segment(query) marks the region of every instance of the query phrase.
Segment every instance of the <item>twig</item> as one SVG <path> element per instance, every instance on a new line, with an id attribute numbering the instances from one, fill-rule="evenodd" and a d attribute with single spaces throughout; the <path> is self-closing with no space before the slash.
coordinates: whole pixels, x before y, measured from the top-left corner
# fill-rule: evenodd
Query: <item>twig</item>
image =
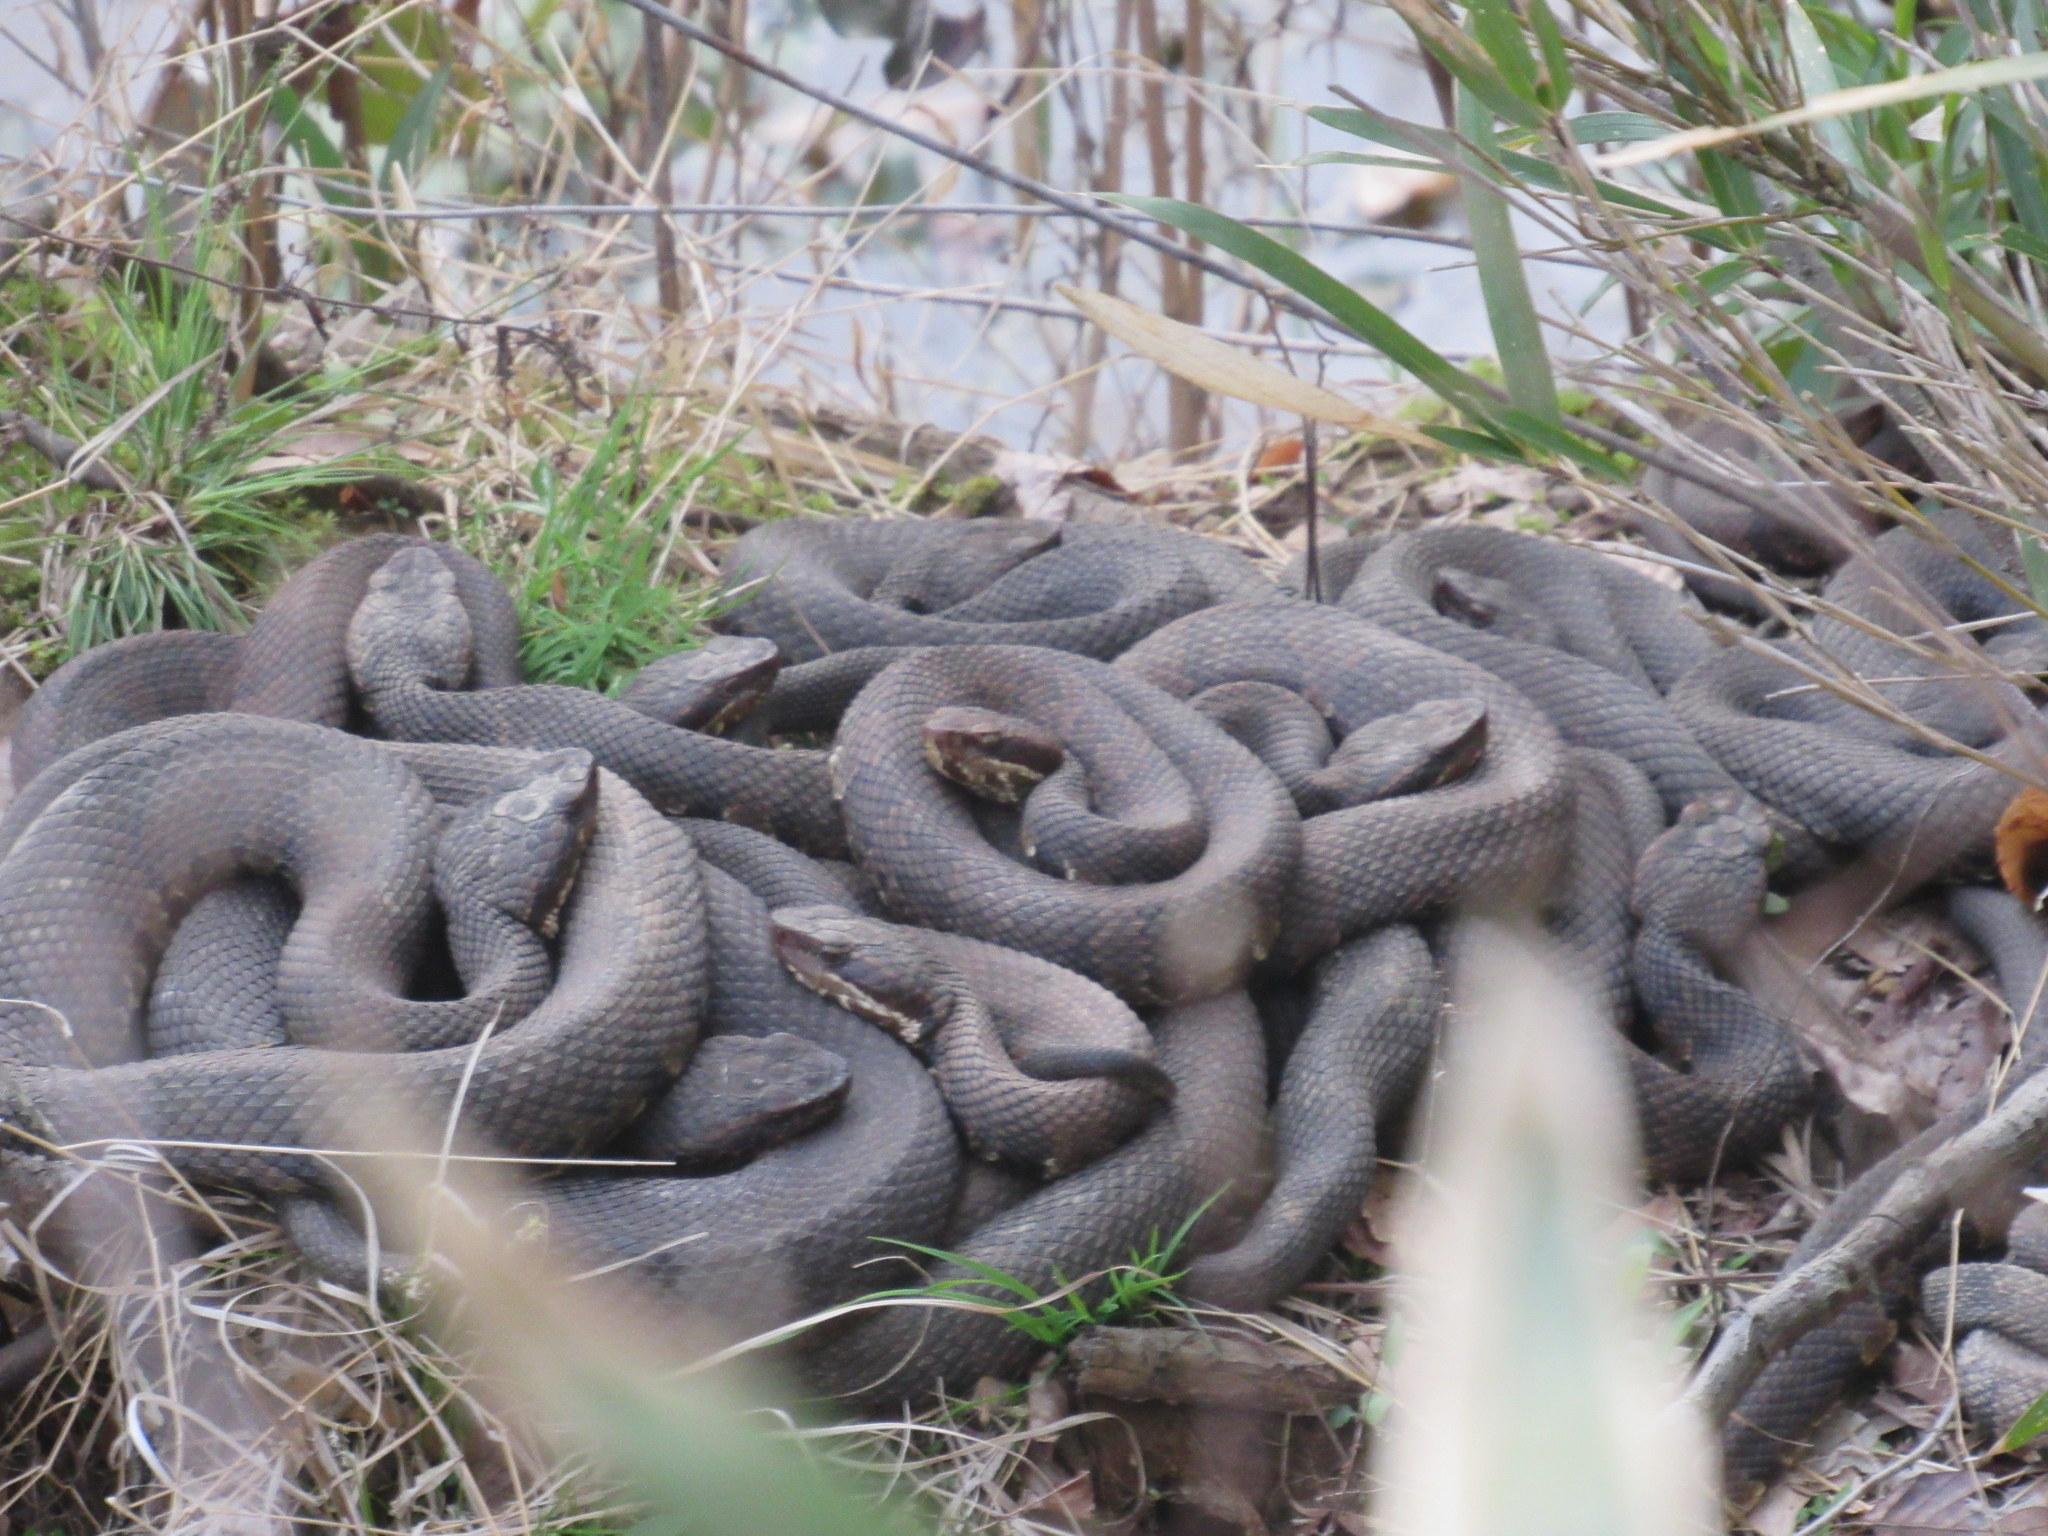
<path id="1" fill-rule="evenodd" d="M 624 0 L 625 4 L 736 63 L 854 119 L 1139 244 L 1266 299 L 1271 304 L 1319 325 L 1332 323 L 1323 310 L 1294 294 L 1255 282 L 1239 270 L 1203 251 L 1186 247 L 1146 226 L 1113 216 L 1079 198 L 877 112 L 835 92 L 803 80 L 675 13 L 655 0 Z M 1779 509 L 1774 499 L 1729 481 L 1725 474 L 1591 422 L 1570 417 L 1570 430 L 1604 448 L 1629 454 L 1680 479 L 1699 485 L 1766 517 L 1777 517 Z M 1506 394 L 1480 379 L 1473 386 L 1491 399 L 1507 405 Z"/>
<path id="2" fill-rule="evenodd" d="M 717 217 L 811 221 L 849 221 L 943 217 L 1001 217 L 1027 220 L 1077 217 L 1066 209 L 1032 204 L 979 201 L 933 201 L 874 202 L 843 206 L 721 201 L 485 203 L 444 200 L 423 201 L 411 209 L 381 209 L 365 204 L 298 197 L 280 193 L 272 199 L 281 208 L 392 222 L 454 222 L 509 218 Z M 1355 237 L 1364 236 L 1470 251 L 1473 243 L 1465 236 L 1384 222 L 1334 220 L 1278 215 L 1245 215 L 1236 220 L 1250 227 Z M 1598 270 L 1598 263 L 1568 252 L 1528 252 L 1528 261 Z M 188 182 L 138 177 L 140 182 L 183 194 L 203 194 L 211 190 Z M 249 174 L 272 174 L 277 168 L 261 167 Z M 0 164 L 18 163 L 18 157 L 0 157 Z"/>
<path id="3" fill-rule="evenodd" d="M 1323 602 L 1320 574 L 1318 452 L 1317 426 L 1314 421 L 1303 420 L 1303 485 L 1304 489 L 1306 541 L 1304 575 L 1304 594 L 1309 603 Z"/>
<path id="4" fill-rule="evenodd" d="M 680 15 L 655 0 L 623 0 L 631 8 L 753 72 L 819 102 L 830 109 L 1061 210 L 1104 227 L 1137 244 L 1189 265 L 1318 323 L 1329 323 L 1320 310 L 1292 294 L 1263 285 L 1229 264 L 1186 246 L 1146 225 L 1117 217 L 1077 196 L 997 164 L 986 157 L 891 118 L 827 88 L 802 79 Z"/>
<path id="5" fill-rule="evenodd" d="M 356 301 L 316 294 L 287 280 L 274 286 L 259 286 L 235 281 L 164 259 L 147 256 L 131 246 L 120 242 L 69 235 L 0 209 L 0 220 L 13 225 L 34 238 L 94 256 L 107 257 L 144 268 L 165 272 L 236 294 L 249 294 L 304 305 L 317 320 L 323 308 L 366 313 L 387 319 L 408 319 L 458 327 L 492 327 L 517 335 L 558 355 L 562 344 L 549 328 L 506 323 L 489 314 L 464 316 L 421 307 Z"/>
<path id="6" fill-rule="evenodd" d="M 2048 1072 L 2031 1077 L 1999 1108 L 1934 1146 L 1921 1159 L 1907 1163 L 1865 1214 L 1835 1244 L 1789 1274 L 1731 1318 L 1703 1362 L 1685 1396 L 1688 1404 L 1715 1425 L 1725 1421 L 1766 1364 L 1801 1336 L 1836 1313 L 1870 1284 L 1881 1268 L 1907 1256 L 1966 1190 L 2009 1171 L 2016 1175 L 2048 1146 Z"/>
<path id="7" fill-rule="evenodd" d="M 1073 1340 L 1064 1359 L 1079 1392 L 1127 1401 L 1164 1403 L 1288 1414 L 1318 1414 L 1358 1396 L 1359 1382 L 1324 1361 L 1266 1340 L 1197 1330 L 1096 1327 Z"/>
<path id="8" fill-rule="evenodd" d="M 75 483 L 95 490 L 118 492 L 125 488 L 110 466 L 97 460 L 78 464 L 83 446 L 19 411 L 0 410 L 0 443 L 18 442 L 36 451 Z"/>

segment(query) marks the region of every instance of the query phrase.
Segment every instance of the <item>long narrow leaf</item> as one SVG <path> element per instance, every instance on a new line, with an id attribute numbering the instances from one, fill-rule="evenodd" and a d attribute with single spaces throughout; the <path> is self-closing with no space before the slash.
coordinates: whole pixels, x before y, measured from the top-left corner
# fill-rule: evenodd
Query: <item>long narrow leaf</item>
<path id="1" fill-rule="evenodd" d="M 1485 50 L 1441 16 L 1427 0 L 1388 0 L 1389 6 L 1407 23 L 1419 43 L 1456 79 L 1503 118 L 1524 128 L 1541 127 L 1546 115 L 1524 83 L 1509 81 Z"/>
<path id="2" fill-rule="evenodd" d="M 1784 0 L 1784 24 L 1792 62 L 1804 99 L 1809 102 L 1838 90 L 1842 84 L 1815 27 L 1800 0 Z M 1822 142 L 1835 157 L 1845 165 L 1862 165 L 1863 161 L 1845 124 L 1835 119 L 1822 119 L 1814 125 Z"/>
<path id="3" fill-rule="evenodd" d="M 1296 416 L 1372 433 L 1375 437 L 1424 445 L 1428 442 L 1417 430 L 1371 411 L 1342 396 L 1257 359 L 1198 330 L 1121 299 L 1060 284 L 1054 290 L 1094 324 L 1152 362 L 1209 391 Z"/>
<path id="4" fill-rule="evenodd" d="M 1521 410 L 1554 424 L 1560 420 L 1556 385 L 1513 228 L 1508 202 L 1464 155 L 1461 159 L 1461 183 L 1481 289 L 1510 400 Z M 1456 91 L 1456 117 L 1464 137 L 1484 152 L 1492 150 L 1492 128 L 1485 112 L 1461 86 Z"/>
<path id="5" fill-rule="evenodd" d="M 1265 235 L 1219 213 L 1178 199 L 1125 195 L 1112 200 L 1189 234 L 1259 269 L 1317 306 L 1353 335 L 1375 347 L 1445 401 L 1484 420 L 1492 414 L 1492 404 L 1474 380 L 1353 289 L 1296 252 Z"/>
<path id="6" fill-rule="evenodd" d="M 1690 129 L 1647 144 L 1630 146 L 1608 153 L 1597 162 L 1601 169 L 1612 170 L 1652 163 L 1686 152 L 1765 135 L 1780 129 L 1948 94 L 1978 92 L 2048 77 L 2048 52 L 1978 61 L 1903 79 L 1833 91 L 1807 101 L 1799 108 L 1772 114 L 1741 124 Z"/>

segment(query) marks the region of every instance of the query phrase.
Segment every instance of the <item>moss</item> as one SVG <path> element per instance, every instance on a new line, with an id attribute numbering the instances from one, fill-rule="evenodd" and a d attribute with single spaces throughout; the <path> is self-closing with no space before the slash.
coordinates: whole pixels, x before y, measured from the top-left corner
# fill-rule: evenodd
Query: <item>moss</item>
<path id="1" fill-rule="evenodd" d="M 944 492 L 945 504 L 954 514 L 965 517 L 981 516 L 1007 488 L 1004 482 L 994 475 L 983 474 L 947 487 Z"/>

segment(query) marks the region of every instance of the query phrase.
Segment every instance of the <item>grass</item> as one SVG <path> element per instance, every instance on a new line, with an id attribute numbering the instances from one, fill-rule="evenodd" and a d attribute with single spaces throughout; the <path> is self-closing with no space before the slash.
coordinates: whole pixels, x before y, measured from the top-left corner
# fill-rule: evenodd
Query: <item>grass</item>
<path id="1" fill-rule="evenodd" d="M 643 403 L 623 401 L 574 473 L 565 473 L 548 459 L 536 460 L 529 477 L 530 494 L 508 500 L 501 511 L 516 524 L 529 519 L 536 529 L 509 570 L 522 627 L 522 661 L 529 679 L 609 691 L 642 665 L 689 645 L 718 610 L 719 597 L 705 584 L 678 582 L 667 551 L 683 500 L 733 454 L 731 442 L 705 456 L 655 450 L 648 441 L 649 415 Z"/>
<path id="2" fill-rule="evenodd" d="M 0 457 L 0 499 L 12 509 L 0 527 L 0 555 L 39 560 L 60 574 L 44 583 L 43 604 L 68 653 L 126 634 L 166 627 L 233 628 L 241 618 L 236 593 L 254 588 L 315 546 L 327 523 L 314 498 L 373 476 L 404 473 L 396 457 L 367 447 L 317 459 L 292 455 L 289 442 L 336 402 L 360 391 L 366 380 L 354 371 L 319 376 L 292 390 L 236 398 L 230 324 L 200 287 L 160 283 L 145 269 L 131 267 L 69 302 L 37 286 L 8 281 L 0 354 L 10 365 L 0 402 L 90 450 L 121 485 L 113 494 L 63 482 L 58 466 L 22 447 Z"/>
<path id="3" fill-rule="evenodd" d="M 1212 1197 L 1163 1238 L 1155 1227 L 1145 1251 L 1133 1251 L 1128 1264 L 1109 1267 L 1096 1275 L 1071 1278 L 1054 1272 L 1054 1290 L 1047 1292 L 1014 1275 L 964 1254 L 908 1242 L 896 1245 L 968 1273 L 922 1286 L 877 1293 L 868 1300 L 903 1299 L 999 1301 L 1003 1321 L 1046 1349 L 1057 1351 L 1089 1327 L 1127 1325 L 1156 1318 L 1164 1307 L 1177 1302 L 1171 1288 L 1184 1272 L 1172 1268 L 1191 1231 L 1217 1197 Z"/>

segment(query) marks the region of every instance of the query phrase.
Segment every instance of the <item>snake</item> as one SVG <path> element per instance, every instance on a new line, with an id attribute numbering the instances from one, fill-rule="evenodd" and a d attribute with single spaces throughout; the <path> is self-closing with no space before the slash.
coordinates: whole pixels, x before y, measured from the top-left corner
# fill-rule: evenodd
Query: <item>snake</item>
<path id="1" fill-rule="evenodd" d="M 1910 1289 L 1906 1276 L 1889 1273 L 1847 1299 L 1838 1311 L 1771 1359 L 1743 1395 L 1720 1437 L 1724 1476 L 1731 1501 L 1742 1507 L 1752 1502 L 1787 1463 L 1797 1458 L 1824 1413 L 1840 1398 L 1856 1375 L 1875 1361 L 1896 1335 L 1894 1316 Z M 2032 1004 L 2048 961 L 2048 939 L 2025 906 L 2004 892 L 1961 886 L 1945 896 L 1946 916 L 1990 959 L 1997 989 L 2012 1011 L 2019 1051 L 2006 1088 L 2038 1069 L 2048 1052 L 2042 1007 Z M 1787 1259 L 1784 1273 L 1791 1273 L 1833 1248 L 1889 1190 L 1899 1174 L 1990 1111 L 1989 1090 L 1979 1092 L 1857 1176 L 1820 1214 Z M 1927 1313 L 1937 1330 L 1947 1327 L 1946 1296 L 1935 1277 L 1947 1266 L 1947 1242 L 1935 1242 L 1939 1265 L 1926 1282 Z M 1988 1344 L 1990 1370 L 1997 1371 L 2000 1352 Z M 1974 1292 L 1973 1307 L 1999 1291 Z M 1996 1323 L 1995 1307 L 1974 1314 Z"/>
<path id="2" fill-rule="evenodd" d="M 776 952 L 799 984 L 892 1032 L 931 1058 L 933 1074 L 970 1150 L 986 1160 L 1020 1166 L 1047 1180 L 1069 1174 L 1127 1139 L 1175 1090 L 1155 1060 L 1151 1036 L 1137 1016 L 1104 989 L 1045 961 L 975 940 L 895 925 L 830 906 L 779 907 L 772 914 Z"/>
<path id="3" fill-rule="evenodd" d="M 894 663 L 861 692 L 843 721 L 830 758 L 833 785 L 853 852 L 898 917 L 1031 953 L 1092 978 L 1139 1007 L 1193 1001 L 1239 987 L 1276 940 L 1282 891 L 1295 863 L 1300 823 L 1282 787 L 1244 748 L 1182 703 L 1134 676 L 1089 658 L 1012 646 L 948 646 L 923 649 Z M 1082 884 L 1017 862 L 982 836 L 969 790 L 935 772 L 926 755 L 925 728 L 934 711 L 957 707 L 988 709 L 1027 720 L 1055 735 L 1088 775 L 1119 772 L 1128 753 L 1143 759 L 1135 772 L 1156 779 L 1159 793 L 1199 804 L 1206 828 L 1198 858 L 1171 878 L 1110 885 Z"/>
<path id="4" fill-rule="evenodd" d="M 448 570 L 428 549 L 399 550 L 373 574 L 350 622 L 346 638 L 348 665 L 365 709 L 381 735 L 403 740 L 531 749 L 578 746 L 645 796 L 658 810 L 679 815 L 720 817 L 770 831 L 801 848 L 827 854 L 844 851 L 844 841 L 821 753 L 764 749 L 663 722 L 639 710 L 585 690 L 539 683 L 464 690 L 474 646 L 466 607 Z"/>
<path id="5" fill-rule="evenodd" d="M 929 1244 L 941 1238 L 962 1176 L 960 1147 L 941 1098 L 923 1067 L 903 1044 L 796 983 L 776 958 L 768 909 L 758 893 L 708 863 L 701 871 L 709 938 L 708 1040 L 744 1044 L 791 1037 L 839 1064 L 846 1083 L 835 1112 L 799 1135 L 791 1125 L 735 1168 L 698 1172 L 645 1167 L 581 1168 L 536 1184 L 513 1210 L 520 1241 L 688 1308 L 693 1316 L 742 1336 L 782 1326 L 875 1289 L 869 1268 L 897 1244 Z M 317 1266 L 357 1287 L 414 1274 L 416 1257 L 377 1246 L 335 1212 L 306 1209 L 294 1240 L 310 1245 Z M 698 1065 L 694 1061 L 674 1088 L 631 1124 L 617 1149 L 637 1159 L 676 1157 L 678 1132 L 702 1133 L 686 1116 Z M 817 1342 L 807 1330 L 793 1341 L 800 1355 Z"/>
<path id="6" fill-rule="evenodd" d="M 1392 923 L 1343 946 L 1316 966 L 1305 1028 L 1289 1052 L 1271 1115 L 1275 1139 L 1272 1182 L 1244 1231 L 1227 1247 L 1197 1257 L 1188 1265 L 1181 1289 L 1194 1300 L 1250 1312 L 1270 1307 L 1309 1276 L 1361 1208 L 1371 1183 L 1384 1129 L 1416 1093 L 1435 1047 L 1443 996 L 1435 959 L 1416 928 Z"/>
<path id="7" fill-rule="evenodd" d="M 2017 1215 L 2008 1228 L 2005 1253 L 1995 1261 L 1967 1262 L 1935 1268 L 1922 1279 L 1919 1307 L 1931 1330 L 1955 1337 L 1955 1372 L 1965 1418 L 1991 1437 L 2005 1436 L 2048 1390 L 2048 1208 L 2034 1201 Z"/>
<path id="8" fill-rule="evenodd" d="M 854 522 L 791 518 L 765 524 L 742 535 L 727 560 L 728 607 L 720 626 L 773 641 L 791 665 L 868 647 L 974 644 L 1030 645 L 1107 659 L 1172 618 L 1221 600 L 1264 598 L 1272 589 L 1256 569 L 1217 541 L 1175 530 L 1113 525 L 1057 525 L 1010 518 L 954 523 L 928 520 Z"/>
<path id="9" fill-rule="evenodd" d="M 1736 788 L 1728 772 L 1694 736 L 1663 696 L 1713 652 L 1713 642 L 1675 593 L 1593 551 L 1481 524 L 1418 529 L 1379 543 L 1334 596 L 1342 606 L 1394 632 L 1495 673 L 1540 707 L 1571 744 L 1621 755 L 1647 774 L 1672 816 L 1703 795 Z M 1440 610 L 1438 592 L 1446 577 L 1460 571 L 1501 584 L 1547 618 L 1549 643 L 1464 623 Z"/>
<path id="10" fill-rule="evenodd" d="M 450 545 L 388 533 L 345 540 L 306 564 L 274 593 L 245 634 L 171 630 L 122 638 L 84 652 L 56 669 L 24 706 L 9 741 L 11 778 L 18 789 L 77 747 L 141 724 L 181 715 L 225 710 L 337 727 L 349 724 L 355 701 L 346 658 L 347 627 L 374 574 L 400 550 L 423 549 L 447 572 L 466 614 L 472 639 L 462 682 L 493 688 L 519 679 L 517 612 L 501 584 L 480 561 Z"/>
<path id="11" fill-rule="evenodd" d="M 1537 875 L 1556 860 L 1563 843 L 1569 794 L 1562 741 L 1530 704 L 1488 674 L 1327 606 L 1282 601 L 1217 606 L 1171 624 L 1118 658 L 1116 669 L 1186 700 L 1228 683 L 1263 682 L 1300 696 L 1328 720 L 1339 741 L 1377 720 L 1437 701 L 1479 701 L 1487 719 L 1485 756 L 1465 777 L 1426 792 L 1310 815 L 1301 825 L 1301 854 L 1286 895 L 1273 964 L 1296 968 L 1352 937 L 1387 922 L 1441 912 Z"/>
<path id="12" fill-rule="evenodd" d="M 11 924 L 0 965 L 12 1002 L 0 1022 L 0 1050 L 15 1066 L 6 1085 L 8 1123 L 46 1142 L 77 1145 L 104 1140 L 111 1130 L 164 1145 L 167 1161 L 191 1178 L 274 1194 L 320 1190 L 321 1157 L 277 1148 L 339 1148 L 396 1113 L 436 1126 L 460 1091 L 465 1134 L 508 1154 L 565 1155 L 596 1146 L 676 1078 L 695 1044 L 704 1004 L 703 899 L 694 847 L 627 786 L 573 754 L 524 760 L 520 783 L 507 783 L 504 758 L 438 764 L 440 790 L 461 788 L 524 827 L 535 795 L 596 785 L 593 829 L 564 909 L 554 989 L 519 1026 L 472 1048 L 350 1053 L 344 1068 L 331 1052 L 296 1045 L 143 1059 L 141 1014 L 154 954 L 209 885 L 247 874 L 288 873 L 302 900 L 291 941 L 371 966 L 392 990 L 403 984 L 405 945 L 430 906 L 430 870 L 418 840 L 382 836 L 375 823 L 431 825 L 435 800 L 405 760 L 376 745 L 316 726 L 222 714 L 176 719 L 122 733 L 15 841 L 0 864 Z"/>
<path id="13" fill-rule="evenodd" d="M 1089 1166 L 1023 1196 L 961 1238 L 956 1253 L 921 1270 L 906 1259 L 897 1270 L 905 1287 L 985 1305 L 971 1308 L 879 1307 L 860 1316 L 805 1357 L 802 1372 L 814 1390 L 850 1406 L 926 1399 L 936 1389 L 968 1393 L 984 1375 L 1015 1376 L 1028 1367 L 1039 1346 L 999 1310 L 1017 1301 L 1016 1288 L 1040 1296 L 1076 1285 L 1084 1299 L 1099 1300 L 1109 1287 L 1105 1271 L 1167 1248 L 1182 1228 L 1195 1251 L 1214 1238 L 1203 1229 L 1258 1160 L 1265 1116 L 1263 1043 L 1256 1013 L 1244 991 L 1232 991 L 1163 1012 L 1153 1023 L 1159 1064 L 1175 1088 L 1172 1104 L 1132 1140 Z"/>

